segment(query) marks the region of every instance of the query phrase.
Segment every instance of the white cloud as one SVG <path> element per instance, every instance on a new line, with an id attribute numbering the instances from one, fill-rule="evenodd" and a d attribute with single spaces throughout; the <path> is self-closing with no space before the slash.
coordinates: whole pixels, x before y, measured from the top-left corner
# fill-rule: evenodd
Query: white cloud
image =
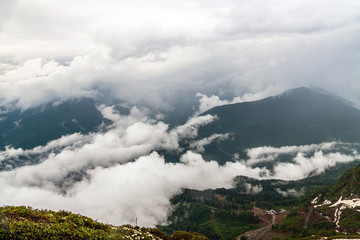
<path id="1" fill-rule="evenodd" d="M 280 93 L 286 89 L 301 86 L 322 87 L 359 104 L 358 66 L 359 62 L 357 51 L 360 23 L 358 15 L 359 2 L 354 0 L 340 3 L 334 0 L 316 2 L 308 0 L 285 2 L 281 0 L 234 1 L 215 1 L 205 4 L 200 1 L 170 1 L 158 0 L 150 3 L 146 1 L 68 1 L 52 1 L 20 0 L 15 4 L 7 1 L 1 11 L 7 11 L 0 20 L 0 88 L 2 103 L 16 102 L 19 107 L 25 108 L 56 99 L 96 95 L 100 91 L 107 90 L 114 96 L 136 103 L 146 103 L 158 107 L 169 108 L 171 101 L 185 92 L 200 92 L 208 97 L 208 103 L 203 105 L 201 111 L 216 104 L 224 104 L 216 95 L 229 94 L 241 97 L 228 102 L 248 101 Z M 343 82 L 339 88 L 339 78 Z"/>
<path id="2" fill-rule="evenodd" d="M 86 135 L 76 134 L 61 137 L 60 139 L 49 142 L 46 146 L 40 146 L 29 150 L 17 149 L 10 147 L 6 147 L 5 150 L 0 152 L 0 160 L 2 161 L 23 156 L 35 158 L 36 157 L 40 159 L 38 164 L 21 167 L 3 174 L 13 179 L 13 183 L 17 185 L 25 185 L 29 186 L 40 185 L 54 189 L 56 184 L 61 183 L 70 174 L 81 172 L 101 166 L 106 168 L 116 164 L 128 162 L 147 154 L 154 150 L 159 149 L 176 150 L 179 145 L 179 141 L 185 138 L 191 138 L 196 137 L 197 128 L 212 121 L 215 118 L 210 115 L 192 118 L 184 125 L 170 131 L 168 131 L 168 126 L 161 122 L 157 122 L 148 118 L 134 106 L 128 116 L 122 116 L 112 113 L 111 117 L 117 120 L 110 129 L 104 132 L 92 133 Z M 109 114 L 107 108 L 103 108 L 103 113 Z"/>
<path id="3" fill-rule="evenodd" d="M 245 183 L 243 184 L 246 190 L 246 194 L 257 194 L 263 190 L 263 188 L 261 184 L 256 185 L 252 185 L 249 183 Z"/>
<path id="4" fill-rule="evenodd" d="M 215 107 L 220 106 L 231 104 L 246 102 L 249 102 L 263 99 L 269 96 L 273 93 L 274 93 L 274 89 L 268 88 L 262 92 L 252 93 L 245 93 L 240 97 L 235 97 L 231 100 L 221 100 L 219 96 L 213 95 L 212 94 L 209 98 L 207 95 L 199 93 L 196 94 L 196 97 L 198 97 L 200 103 L 198 111 L 194 114 L 197 115 L 203 113 Z"/>
<path id="5" fill-rule="evenodd" d="M 294 159 L 294 163 L 279 163 L 275 164 L 274 169 L 275 174 L 274 175 L 275 178 L 291 180 L 295 180 L 302 179 L 308 176 L 321 174 L 331 167 L 333 167 L 339 163 L 347 163 L 355 161 L 360 159 L 360 155 L 358 153 L 351 155 L 340 154 L 339 152 L 335 153 L 324 154 L 321 150 L 314 153 L 315 154 L 309 158 L 305 157 L 303 153 L 298 153 Z"/>
<path id="6" fill-rule="evenodd" d="M 27 171 L 27 167 L 16 169 L 11 172 L 4 172 L 0 174 L 0 180 L 2 200 L 1 204 L 29 205 L 40 208 L 61 209 L 66 209 L 84 214 L 102 221 L 119 224 L 126 223 L 133 223 L 135 218 L 139 218 L 139 224 L 148 226 L 164 222 L 171 211 L 170 199 L 184 188 L 203 189 L 224 187 L 228 188 L 232 187 L 234 177 L 240 175 L 262 179 L 276 178 L 289 179 L 300 179 L 304 174 L 315 171 L 308 166 L 326 168 L 334 165 L 335 162 L 345 162 L 354 160 L 352 156 L 344 156 L 340 154 L 325 156 L 318 154 L 312 158 L 297 159 L 297 164 L 289 164 L 283 168 L 276 166 L 275 175 L 271 175 L 269 171 L 265 169 L 247 167 L 244 161 L 230 162 L 220 167 L 217 162 L 205 162 L 200 155 L 189 151 L 181 157 L 180 163 L 165 163 L 164 159 L 155 152 L 141 157 L 135 161 L 106 167 L 100 165 L 94 168 L 86 168 L 87 177 L 79 182 L 72 183 L 65 196 L 53 183 L 59 180 L 57 178 L 59 166 L 48 166 L 45 171 L 41 164 L 33 166 L 40 171 Z M 261 185 L 246 184 L 245 187 L 248 194 L 255 194 L 263 190 Z M 302 194 L 294 190 L 277 191 L 284 196 Z M 104 160 L 110 158 L 106 155 L 102 155 Z M 335 159 L 330 163 L 326 163 L 330 159 Z M 294 172 L 303 172 L 295 176 Z M 47 181 L 44 180 L 44 176 L 48 176 Z M 45 161 L 54 161 L 52 158 Z"/>
<path id="7" fill-rule="evenodd" d="M 210 136 L 196 141 L 190 142 L 189 147 L 190 149 L 194 149 L 195 151 L 199 153 L 203 153 L 205 150 L 205 148 L 204 147 L 210 144 L 214 141 L 223 141 L 229 138 L 231 134 L 227 133 L 225 134 L 214 134 Z"/>
<path id="8" fill-rule="evenodd" d="M 80 146 L 84 144 L 84 142 L 88 142 L 92 137 L 91 135 L 82 135 L 78 133 L 74 133 L 74 134 L 62 136 L 61 138 L 51 141 L 45 146 L 38 146 L 32 149 L 26 150 L 25 150 L 21 148 L 16 149 L 12 147 L 6 146 L 4 151 L 0 151 L 0 162 L 6 159 L 11 158 L 16 158 L 20 156 L 32 156 L 34 155 L 48 153 L 58 149 L 60 150 L 66 147 L 67 149 L 71 148 L 73 149 Z"/>
<path id="9" fill-rule="evenodd" d="M 247 162 L 248 165 L 254 165 L 261 162 L 273 161 L 281 154 L 295 154 L 300 152 L 303 153 L 307 153 L 320 150 L 330 150 L 335 148 L 339 146 L 342 147 L 346 147 L 347 143 L 335 142 L 324 142 L 326 143 L 295 146 L 283 146 L 279 148 L 266 146 L 247 149 L 246 152 L 249 159 Z"/>
<path id="10" fill-rule="evenodd" d="M 299 191 L 298 191 L 294 189 L 288 189 L 284 191 L 279 188 L 277 188 L 276 191 L 281 195 L 284 197 L 293 196 L 293 197 L 297 197 L 305 194 L 305 193 L 304 189 L 302 189 Z"/>
<path id="11" fill-rule="evenodd" d="M 11 173 L 1 173 L 0 178 L 1 192 L 3 197 L 1 204 L 29 205 L 34 207 L 56 209 L 67 209 L 84 214 L 102 221 L 119 224 L 124 223 L 132 223 L 137 216 L 141 225 L 152 225 L 158 223 L 165 222 L 171 208 L 170 199 L 176 194 L 180 193 L 182 188 L 188 188 L 203 189 L 223 187 L 228 188 L 232 186 L 232 179 L 237 174 L 246 174 L 225 166 L 220 166 L 215 162 L 205 162 L 200 155 L 188 151 L 181 159 L 181 163 L 172 164 L 166 162 L 156 153 L 141 157 L 134 162 L 127 163 L 106 168 L 100 167 L 87 171 L 89 180 L 84 180 L 73 185 L 68 191 L 66 195 L 62 195 L 50 182 L 38 182 L 34 185 L 28 185 L 41 172 L 24 171 L 24 167 L 16 170 Z M 59 173 L 53 168 L 47 168 L 48 180 L 57 181 L 56 177 Z M 36 168 L 44 170 L 38 164 Z"/>
<path id="12" fill-rule="evenodd" d="M 65 209 L 84 214 L 102 221 L 116 224 L 133 223 L 137 216 L 140 225 L 151 226 L 165 221 L 172 209 L 170 200 L 184 188 L 198 189 L 219 188 L 232 188 L 234 177 L 240 175 L 260 179 L 272 179 L 295 180 L 314 174 L 319 174 L 338 163 L 347 163 L 360 158 L 357 152 L 347 155 L 339 153 L 323 153 L 319 150 L 334 147 L 336 143 L 326 143 L 318 145 L 298 146 L 279 148 L 249 149 L 252 157 L 262 159 L 265 152 L 278 154 L 298 151 L 297 156 L 290 163 L 275 163 L 273 169 L 254 167 L 240 159 L 220 165 L 215 161 L 205 161 L 200 154 L 190 151 L 179 156 L 179 163 L 167 163 L 156 151 L 166 150 L 171 151 L 179 151 L 179 140 L 192 141 L 197 135 L 197 128 L 213 121 L 216 117 L 209 115 L 191 118 L 186 124 L 170 130 L 166 124 L 149 118 L 146 113 L 135 107 L 131 108 L 129 116 L 122 116 L 115 112 L 113 107 L 101 106 L 102 113 L 114 122 L 111 126 L 98 133 L 69 135 L 30 150 L 8 148 L 0 152 L 2 161 L 23 156 L 39 158 L 39 162 L 34 164 L 0 172 L 0 205 L 28 205 L 39 208 Z M 245 185 L 248 195 L 262 191 L 262 185 L 249 185 Z M 196 146 L 227 136 L 221 135 L 198 142 Z M 314 154 L 303 155 L 308 149 L 315 150 Z"/>
<path id="13" fill-rule="evenodd" d="M 183 150 L 179 148 L 179 141 L 182 139 L 189 139 L 189 140 L 193 139 L 198 136 L 198 128 L 201 126 L 208 124 L 216 119 L 216 117 L 208 114 L 209 115 L 201 116 L 196 116 L 191 118 L 183 125 L 178 126 L 170 131 L 170 132 L 167 138 L 167 143 L 163 146 L 168 150 L 172 150 L 174 151 Z"/>
<path id="14" fill-rule="evenodd" d="M 217 96 L 213 95 L 210 97 L 207 96 L 203 94 L 198 93 L 197 92 L 196 97 L 200 97 L 199 101 L 200 103 L 199 109 L 197 114 L 203 113 L 204 112 L 215 107 L 224 105 L 238 103 L 243 102 L 243 100 L 239 97 L 235 97 L 232 101 L 222 100 Z"/>

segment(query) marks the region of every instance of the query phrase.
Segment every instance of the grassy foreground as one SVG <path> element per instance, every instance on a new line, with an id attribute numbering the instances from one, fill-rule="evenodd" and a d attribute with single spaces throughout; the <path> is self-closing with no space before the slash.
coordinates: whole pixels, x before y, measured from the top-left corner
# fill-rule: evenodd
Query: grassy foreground
<path id="1" fill-rule="evenodd" d="M 43 210 L 33 209 L 29 207 L 21 206 L 17 207 L 11 206 L 0 207 L 0 239 L 88 239 L 115 239 L 157 240 L 208 240 L 205 236 L 197 233 L 190 233 L 181 231 L 175 232 L 170 236 L 155 228 L 144 228 L 129 226 L 131 225 L 116 226 L 105 224 L 95 221 L 90 218 L 66 211 L 60 211 L 56 212 L 48 210 Z"/>

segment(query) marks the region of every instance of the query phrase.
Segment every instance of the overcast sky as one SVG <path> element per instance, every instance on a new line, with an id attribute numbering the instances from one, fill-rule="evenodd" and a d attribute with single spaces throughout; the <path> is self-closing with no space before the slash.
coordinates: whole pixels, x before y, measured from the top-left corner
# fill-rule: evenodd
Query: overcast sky
<path id="1" fill-rule="evenodd" d="M 173 97 L 183 93 L 214 95 L 224 98 L 228 94 L 241 97 L 245 94 L 272 95 L 294 87 L 304 86 L 324 88 L 360 104 L 360 2 L 356 0 L 290 0 L 208 0 L 204 1 L 188 0 L 177 1 L 173 0 L 133 0 L 129 1 L 101 0 L 2 0 L 0 10 L 0 102 L 5 103 L 12 102 L 24 108 L 59 98 L 64 99 L 81 96 L 94 96 L 100 91 L 106 91 L 117 97 L 136 103 L 144 102 L 159 107 L 168 107 Z"/>

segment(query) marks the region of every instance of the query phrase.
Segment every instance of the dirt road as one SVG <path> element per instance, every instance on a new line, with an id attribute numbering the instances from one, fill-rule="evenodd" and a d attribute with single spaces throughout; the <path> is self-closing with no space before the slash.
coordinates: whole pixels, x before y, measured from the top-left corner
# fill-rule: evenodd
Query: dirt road
<path id="1" fill-rule="evenodd" d="M 245 233 L 237 237 L 236 240 L 240 240 L 242 236 L 246 236 L 248 240 L 264 240 L 271 239 L 275 236 L 269 235 L 268 234 L 273 226 L 271 225 L 277 224 L 281 222 L 286 213 L 268 214 L 265 210 L 257 208 L 254 208 L 254 214 L 259 217 L 260 221 L 260 223 L 262 226 L 261 228 L 251 231 Z"/>

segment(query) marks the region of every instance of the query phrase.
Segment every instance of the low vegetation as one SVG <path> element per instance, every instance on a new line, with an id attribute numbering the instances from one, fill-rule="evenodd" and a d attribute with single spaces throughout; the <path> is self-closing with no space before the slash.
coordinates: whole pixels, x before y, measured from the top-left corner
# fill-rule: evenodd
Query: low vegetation
<path id="1" fill-rule="evenodd" d="M 55 211 L 33 209 L 29 207 L 21 206 L 19 207 L 7 206 L 0 208 L 0 239 L 22 239 L 26 239 L 30 240 L 35 239 L 102 239 L 130 240 L 132 239 L 153 240 L 209 240 L 206 237 L 198 233 L 192 233 L 180 231 L 176 231 L 171 236 L 155 228 L 146 228 L 134 227 L 129 225 L 119 226 L 114 226 L 95 221 L 90 218 L 64 211 L 53 212 Z"/>
<path id="2" fill-rule="evenodd" d="M 162 230 L 170 234 L 176 230 L 182 230 L 191 232 L 196 231 L 204 235 L 213 240 L 220 239 L 233 240 L 239 235 L 247 231 L 257 228 L 258 218 L 254 216 L 252 212 L 246 211 L 237 212 L 232 210 L 226 209 L 221 210 L 198 203 L 182 203 L 172 215 L 170 219 L 172 223 L 166 226 L 157 226 Z"/>

